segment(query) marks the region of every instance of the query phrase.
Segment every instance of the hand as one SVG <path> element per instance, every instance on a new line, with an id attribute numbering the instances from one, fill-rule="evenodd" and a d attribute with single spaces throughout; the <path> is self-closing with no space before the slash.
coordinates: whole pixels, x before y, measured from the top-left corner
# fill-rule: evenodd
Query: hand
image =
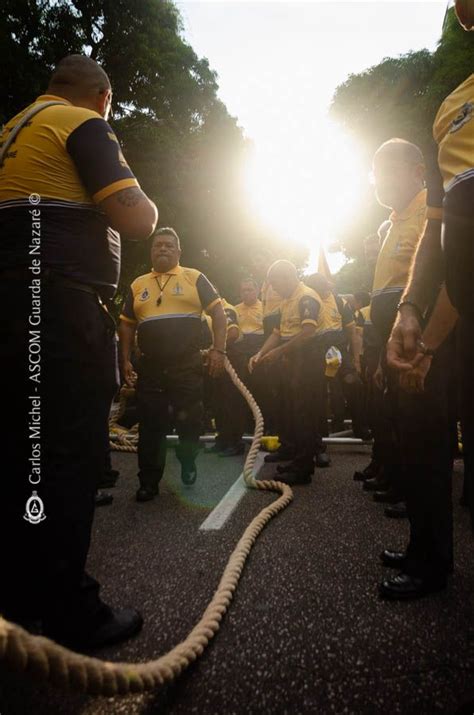
<path id="1" fill-rule="evenodd" d="M 255 368 L 259 365 L 261 358 L 262 357 L 260 352 L 259 352 L 249 358 L 248 367 L 249 373 L 251 374 Z"/>
<path id="2" fill-rule="evenodd" d="M 424 382 L 431 366 L 432 356 L 422 355 L 416 358 L 410 371 L 403 372 L 400 376 L 400 385 L 402 389 L 409 393 L 420 393 L 424 391 Z"/>
<path id="3" fill-rule="evenodd" d="M 210 376 L 215 378 L 221 375 L 224 371 L 225 355 L 221 352 L 211 347 L 207 354 L 207 365 L 208 371 Z"/>
<path id="4" fill-rule="evenodd" d="M 392 330 L 387 346 L 387 366 L 398 371 L 407 371 L 411 369 L 413 360 L 417 357 L 419 353 L 418 344 L 421 338 L 421 327 L 416 312 L 409 306 L 404 306 Z"/>
<path id="5" fill-rule="evenodd" d="M 380 362 L 372 378 L 375 385 L 380 391 L 382 391 L 384 386 L 384 376 L 382 368 Z"/>
<path id="6" fill-rule="evenodd" d="M 360 356 L 356 356 L 358 357 L 354 358 L 354 365 L 357 372 L 359 376 L 362 376 L 362 370 L 361 365 Z"/>
<path id="7" fill-rule="evenodd" d="M 278 360 L 283 357 L 283 353 L 279 347 L 278 347 L 271 350 L 262 357 L 260 358 L 259 363 L 266 366 L 270 365 L 274 363 Z"/>
<path id="8" fill-rule="evenodd" d="M 125 360 L 122 365 L 122 377 L 126 384 L 128 386 L 132 388 L 134 387 L 137 380 L 137 375 L 133 368 L 132 364 L 129 360 Z"/>

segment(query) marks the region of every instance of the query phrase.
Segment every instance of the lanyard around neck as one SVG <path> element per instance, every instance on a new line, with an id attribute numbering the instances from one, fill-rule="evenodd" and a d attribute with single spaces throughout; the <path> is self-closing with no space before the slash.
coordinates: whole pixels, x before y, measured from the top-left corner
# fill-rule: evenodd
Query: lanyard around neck
<path id="1" fill-rule="evenodd" d="M 160 283 L 157 276 L 155 276 L 155 279 L 157 283 L 160 293 L 156 303 L 157 306 L 161 305 L 163 292 L 171 278 L 172 278 L 172 275 L 169 275 L 163 286 Z"/>

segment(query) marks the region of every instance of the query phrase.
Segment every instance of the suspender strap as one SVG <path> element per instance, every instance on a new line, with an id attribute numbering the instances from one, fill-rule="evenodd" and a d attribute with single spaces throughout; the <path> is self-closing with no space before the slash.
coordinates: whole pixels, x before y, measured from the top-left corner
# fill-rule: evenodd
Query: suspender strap
<path id="1" fill-rule="evenodd" d="M 0 150 L 0 167 L 3 166 L 4 159 L 9 148 L 16 138 L 21 130 L 30 120 L 34 116 L 47 107 L 55 105 L 62 105 L 67 106 L 67 102 L 53 101 L 49 101 L 37 104 L 26 113 L 10 132 L 6 140 Z"/>

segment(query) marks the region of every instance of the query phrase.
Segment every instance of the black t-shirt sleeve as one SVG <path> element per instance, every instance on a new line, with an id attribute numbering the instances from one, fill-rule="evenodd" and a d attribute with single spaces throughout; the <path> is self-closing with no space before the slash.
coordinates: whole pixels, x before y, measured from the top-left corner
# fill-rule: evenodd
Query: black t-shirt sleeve
<path id="1" fill-rule="evenodd" d="M 227 324 L 227 328 L 233 327 L 234 326 L 238 327 L 238 321 L 237 312 L 232 308 L 228 307 L 224 309 L 224 311 L 226 316 Z"/>
<path id="2" fill-rule="evenodd" d="M 318 301 L 311 296 L 307 295 L 302 297 L 299 302 L 299 311 L 301 322 L 312 321 L 317 322 L 320 310 L 320 305 Z"/>
<path id="3" fill-rule="evenodd" d="M 353 323 L 355 319 L 354 314 L 349 304 L 342 299 L 339 295 L 335 295 L 336 306 L 341 317 L 342 325 L 344 327 Z"/>
<path id="4" fill-rule="evenodd" d="M 134 298 L 133 293 L 131 287 L 129 287 L 127 294 L 121 313 L 122 316 L 132 321 L 136 322 L 136 317 L 134 311 Z"/>
<path id="5" fill-rule="evenodd" d="M 274 330 L 279 331 L 280 327 L 281 319 L 281 314 L 279 310 L 278 310 L 263 317 L 263 321 L 264 335 L 266 339 Z"/>
<path id="6" fill-rule="evenodd" d="M 66 142 L 66 148 L 75 165 L 82 183 L 94 200 L 99 201 L 115 192 L 115 190 L 106 190 L 117 184 L 116 190 L 139 185 L 123 155 L 117 138 L 110 125 L 102 118 L 93 118 L 87 120 L 77 127 L 69 136 Z"/>
<path id="7" fill-rule="evenodd" d="M 203 310 L 207 310 L 208 307 L 217 300 L 220 298 L 216 290 L 204 274 L 201 273 L 198 278 L 196 283 L 196 287 Z"/>
<path id="8" fill-rule="evenodd" d="M 348 303 L 344 303 L 341 314 L 343 328 L 347 326 L 354 322 L 355 318 L 352 309 Z"/>

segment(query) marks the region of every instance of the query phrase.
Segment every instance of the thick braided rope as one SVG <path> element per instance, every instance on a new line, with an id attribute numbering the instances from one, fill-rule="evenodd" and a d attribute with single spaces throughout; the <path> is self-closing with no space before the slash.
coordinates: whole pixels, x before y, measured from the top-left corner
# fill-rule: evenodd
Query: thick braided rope
<path id="1" fill-rule="evenodd" d="M 253 476 L 253 468 L 263 432 L 263 419 L 259 408 L 251 394 L 243 384 L 226 358 L 225 366 L 232 380 L 248 402 L 256 422 L 254 438 L 244 466 L 244 479 L 248 487 L 282 493 L 278 499 L 259 513 L 246 529 L 230 557 L 215 593 L 200 620 L 188 635 L 186 639 L 160 658 L 146 663 L 113 663 L 75 653 L 43 637 L 33 636 L 20 627 L 0 618 L 0 657 L 9 667 L 62 688 L 106 696 L 149 691 L 171 682 L 202 654 L 209 642 L 219 629 L 220 623 L 229 606 L 247 558 L 257 538 L 267 523 L 290 503 L 293 497 L 291 488 L 278 481 L 256 481 Z"/>
<path id="2" fill-rule="evenodd" d="M 109 445 L 111 450 L 125 452 L 137 452 L 138 438 L 137 430 L 135 427 L 128 431 L 119 428 L 120 431 L 116 431 L 118 426 L 117 422 L 125 413 L 127 397 L 135 392 L 134 388 L 130 388 L 123 386 L 120 391 L 118 411 L 109 419 Z"/>

